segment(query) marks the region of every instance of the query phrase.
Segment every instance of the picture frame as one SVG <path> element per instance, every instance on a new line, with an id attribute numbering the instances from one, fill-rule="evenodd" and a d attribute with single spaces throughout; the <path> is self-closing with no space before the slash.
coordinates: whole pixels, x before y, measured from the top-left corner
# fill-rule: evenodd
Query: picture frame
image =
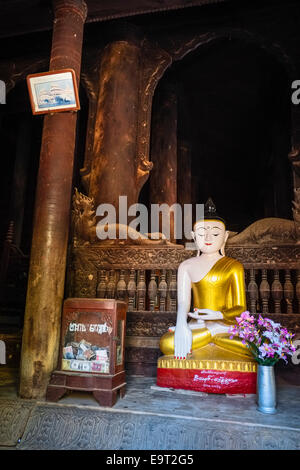
<path id="1" fill-rule="evenodd" d="M 47 114 L 59 112 L 73 111 L 77 111 L 80 109 L 80 105 L 77 84 L 75 71 L 72 69 L 64 69 L 60 70 L 52 71 L 41 73 L 31 74 L 26 77 L 32 111 L 33 115 Z"/>

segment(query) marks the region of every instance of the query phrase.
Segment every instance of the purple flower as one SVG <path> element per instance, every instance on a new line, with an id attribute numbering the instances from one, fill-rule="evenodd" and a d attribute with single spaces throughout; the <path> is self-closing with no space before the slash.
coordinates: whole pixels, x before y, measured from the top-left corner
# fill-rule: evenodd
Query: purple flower
<path id="1" fill-rule="evenodd" d="M 253 323 L 255 320 L 254 316 L 251 316 L 249 311 L 246 311 L 242 313 L 240 318 L 243 320 L 249 321 L 249 322 Z"/>
<path id="2" fill-rule="evenodd" d="M 236 317 L 237 324 L 229 328 L 230 339 L 237 335 L 242 339 L 242 343 L 254 346 L 254 348 L 251 348 L 252 352 L 258 350 L 257 354 L 254 353 L 256 359 L 263 359 L 272 358 L 276 360 L 283 359 L 286 361 L 286 355 L 292 355 L 296 350 L 291 341 L 294 335 L 285 328 L 282 328 L 281 325 L 268 318 L 264 318 L 260 314 L 257 319 L 247 311 L 245 311 L 238 317 Z"/>
<path id="3" fill-rule="evenodd" d="M 264 344 L 259 347 L 259 350 L 261 358 L 264 358 L 265 356 L 273 358 L 276 352 L 270 345 Z"/>

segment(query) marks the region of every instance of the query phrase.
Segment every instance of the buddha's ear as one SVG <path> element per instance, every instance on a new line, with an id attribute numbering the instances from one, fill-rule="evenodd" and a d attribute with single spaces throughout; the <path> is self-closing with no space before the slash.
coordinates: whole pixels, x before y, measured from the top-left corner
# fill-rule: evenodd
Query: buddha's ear
<path id="1" fill-rule="evenodd" d="M 225 255 L 225 248 L 226 242 L 228 238 L 229 234 L 229 231 L 225 231 L 224 241 L 220 251 L 221 251 L 221 253 L 224 257 Z"/>
<path id="2" fill-rule="evenodd" d="M 190 233 L 192 237 L 192 238 L 195 242 L 195 233 L 196 232 L 192 231 Z"/>

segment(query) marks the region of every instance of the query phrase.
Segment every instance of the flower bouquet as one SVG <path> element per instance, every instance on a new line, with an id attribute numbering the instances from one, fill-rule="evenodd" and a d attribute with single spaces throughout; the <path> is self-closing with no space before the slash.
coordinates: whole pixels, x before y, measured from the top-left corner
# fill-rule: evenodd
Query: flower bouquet
<path id="1" fill-rule="evenodd" d="M 274 371 L 274 366 L 281 358 L 287 363 L 287 356 L 292 355 L 296 350 L 292 343 L 292 339 L 294 335 L 277 323 L 268 318 L 263 318 L 260 314 L 257 319 L 247 311 L 241 314 L 241 316 L 236 318 L 237 324 L 229 329 L 231 339 L 237 335 L 241 338 L 243 343 L 247 345 L 258 363 L 257 382 L 258 410 L 263 413 L 270 414 L 276 413 L 276 391 Z"/>
<path id="2" fill-rule="evenodd" d="M 282 327 L 280 323 L 276 323 L 268 318 L 263 318 L 260 314 L 257 319 L 247 311 L 241 314 L 241 316 L 236 318 L 237 324 L 230 328 L 229 333 L 231 335 L 231 339 L 237 335 L 242 339 L 242 343 L 247 345 L 257 362 L 261 365 L 271 366 L 278 362 L 281 358 L 287 363 L 287 356 L 292 355 L 296 350 L 292 343 L 292 339 L 295 334 L 290 333 L 287 329 Z"/>

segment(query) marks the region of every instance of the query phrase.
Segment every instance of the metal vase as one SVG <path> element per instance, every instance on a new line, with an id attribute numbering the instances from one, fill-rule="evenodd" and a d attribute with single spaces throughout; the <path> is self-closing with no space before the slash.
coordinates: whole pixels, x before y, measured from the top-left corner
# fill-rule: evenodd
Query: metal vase
<path id="1" fill-rule="evenodd" d="M 258 411 L 262 413 L 268 414 L 272 414 L 276 413 L 276 386 L 275 381 L 274 366 L 258 365 L 257 378 L 257 395 Z"/>

